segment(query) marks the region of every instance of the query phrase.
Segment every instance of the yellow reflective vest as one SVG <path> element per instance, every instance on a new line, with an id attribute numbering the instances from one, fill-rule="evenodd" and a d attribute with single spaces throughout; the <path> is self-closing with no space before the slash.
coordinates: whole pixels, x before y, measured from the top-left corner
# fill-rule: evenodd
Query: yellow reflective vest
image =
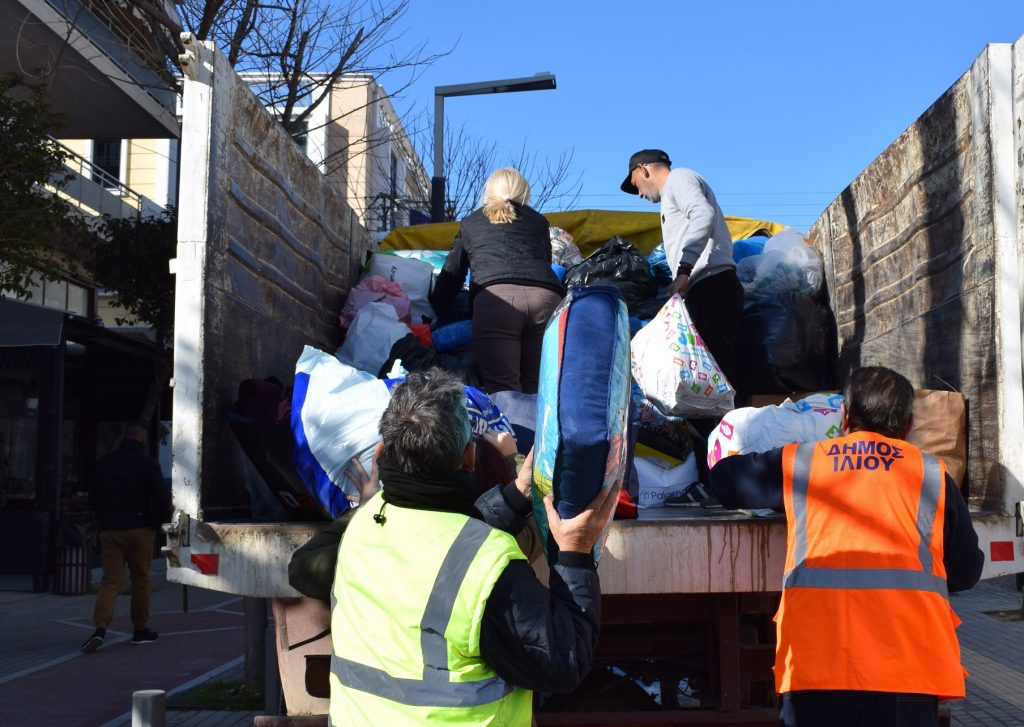
<path id="1" fill-rule="evenodd" d="M 512 536 L 462 514 L 416 510 L 387 504 L 383 526 L 373 520 L 381 501 L 374 497 L 353 516 L 340 547 L 333 589 L 331 630 L 333 643 L 330 710 L 333 727 L 424 725 L 531 725 L 533 693 L 505 682 L 480 657 L 480 632 L 485 605 L 496 581 L 511 560 L 525 558 Z"/>

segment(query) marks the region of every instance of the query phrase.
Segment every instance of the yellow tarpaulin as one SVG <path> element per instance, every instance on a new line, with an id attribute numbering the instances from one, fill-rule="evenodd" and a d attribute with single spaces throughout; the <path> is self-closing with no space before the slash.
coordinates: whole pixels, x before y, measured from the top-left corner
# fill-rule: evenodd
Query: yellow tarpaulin
<path id="1" fill-rule="evenodd" d="M 562 228 L 571 234 L 575 243 L 585 258 L 615 235 L 623 237 L 647 255 L 662 239 L 658 212 L 631 212 L 596 210 L 579 210 L 575 211 L 545 213 L 550 225 Z M 419 225 L 394 229 L 381 241 L 380 248 L 386 250 L 449 250 L 459 228 L 458 222 Z M 734 240 L 750 237 L 760 230 L 766 230 L 773 235 L 783 230 L 784 226 L 774 222 L 727 216 L 726 223 Z"/>

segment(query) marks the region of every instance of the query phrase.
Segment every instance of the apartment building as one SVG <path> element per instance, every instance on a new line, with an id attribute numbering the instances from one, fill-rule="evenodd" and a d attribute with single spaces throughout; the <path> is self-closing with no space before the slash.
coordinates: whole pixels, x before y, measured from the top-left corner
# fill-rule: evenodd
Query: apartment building
<path id="1" fill-rule="evenodd" d="M 89 485 L 95 460 L 118 440 L 125 422 L 136 418 L 153 378 L 153 343 L 141 336 L 100 323 L 100 290 L 82 274 L 69 269 L 57 280 L 39 280 L 31 301 L 18 301 L 0 296 L 0 575 L 38 591 L 54 585 L 75 548 L 88 553 Z M 128 0 L 0 0 L 0 73 L 12 72 L 46 85 L 51 106 L 65 117 L 64 126 L 51 132 L 70 139 L 153 139 L 145 148 L 163 152 L 163 160 L 139 164 L 134 176 L 115 166 L 117 144 L 90 142 L 67 148 L 70 182 L 59 191 L 86 219 L 105 214 L 120 218 L 156 213 L 173 198 L 173 163 L 180 126 L 175 112 L 175 83 L 166 49 L 174 47 L 170 28 L 150 24 Z M 173 2 L 156 0 L 170 19 L 176 18 Z M 127 145 L 129 167 L 133 149 L 140 145 Z M 133 179 L 144 192 L 128 186 Z"/>

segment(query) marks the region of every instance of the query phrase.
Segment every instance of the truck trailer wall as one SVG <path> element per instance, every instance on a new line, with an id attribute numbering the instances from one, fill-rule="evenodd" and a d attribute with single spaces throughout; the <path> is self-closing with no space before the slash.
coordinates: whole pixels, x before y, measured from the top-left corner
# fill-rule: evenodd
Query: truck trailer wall
<path id="1" fill-rule="evenodd" d="M 227 414 L 242 379 L 274 376 L 290 384 L 295 361 L 306 343 L 332 351 L 340 342 L 337 313 L 373 242 L 339 192 L 327 181 L 213 46 L 186 36 L 179 225 L 176 271 L 173 456 L 172 477 L 175 510 L 194 519 L 211 521 L 233 516 L 248 517 L 245 481 L 247 464 L 227 424 Z"/>
<path id="2" fill-rule="evenodd" d="M 988 45 L 969 70 L 834 200 L 808 233 L 823 255 L 830 298 L 838 326 L 840 381 L 856 366 L 876 364 L 895 368 L 920 388 L 952 388 L 965 394 L 969 402 L 969 465 L 965 491 L 982 527 L 1013 543 L 1014 557 L 1002 566 L 1008 573 L 1024 570 L 1020 538 L 1014 538 L 1014 513 L 1024 494 L 1021 488 L 1024 432 L 1021 381 L 1021 159 L 1020 130 L 1024 39 L 1014 44 Z"/>

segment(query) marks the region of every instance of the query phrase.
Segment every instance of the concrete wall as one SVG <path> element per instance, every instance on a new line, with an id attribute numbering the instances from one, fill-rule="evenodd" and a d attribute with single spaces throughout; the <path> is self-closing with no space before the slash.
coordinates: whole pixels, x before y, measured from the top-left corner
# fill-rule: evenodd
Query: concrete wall
<path id="1" fill-rule="evenodd" d="M 228 409 L 236 397 L 238 383 L 246 378 L 275 376 L 290 384 L 296 360 L 306 344 L 333 351 L 340 343 L 337 316 L 345 296 L 373 243 L 340 193 L 302 153 L 229 66 L 223 56 L 206 43 L 189 42 L 184 101 L 175 317 L 174 460 L 172 475 L 176 508 L 196 518 L 202 510 L 211 521 L 228 512 L 225 508 L 247 505 L 242 455 L 226 423 Z"/>
<path id="2" fill-rule="evenodd" d="M 969 488 L 971 505 L 981 510 L 1006 512 L 1021 497 L 1022 455 L 1020 325 L 1020 145 L 1014 141 L 1013 118 L 1021 118 L 1021 40 L 1015 51 L 1007 44 L 988 45 L 968 71 L 833 201 L 808 234 L 824 255 L 829 294 L 838 325 L 840 379 L 858 365 L 883 364 L 902 372 L 917 387 L 961 390 L 969 399 Z"/>

